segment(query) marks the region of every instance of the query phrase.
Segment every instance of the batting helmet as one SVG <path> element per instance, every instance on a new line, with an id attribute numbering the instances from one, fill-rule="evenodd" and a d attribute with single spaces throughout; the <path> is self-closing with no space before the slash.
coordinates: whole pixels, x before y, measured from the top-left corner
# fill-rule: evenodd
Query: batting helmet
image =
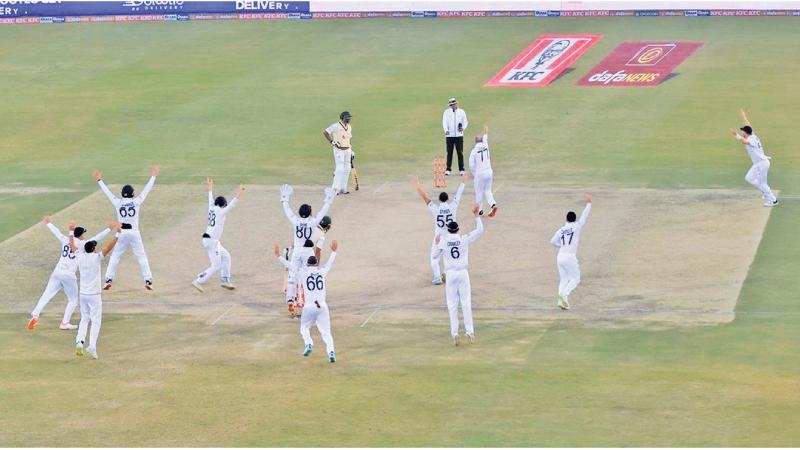
<path id="1" fill-rule="evenodd" d="M 300 217 L 305 218 L 309 217 L 311 215 L 312 211 L 311 206 L 307 204 L 304 204 L 299 207 L 299 213 Z"/>
<path id="2" fill-rule="evenodd" d="M 325 231 L 327 231 L 331 228 L 332 222 L 331 218 L 328 216 L 324 216 L 321 220 L 319 224 L 320 228 L 321 228 Z"/>
<path id="3" fill-rule="evenodd" d="M 343 111 L 340 115 L 340 120 L 344 120 L 349 119 L 352 117 L 350 112 L 347 111 Z"/>

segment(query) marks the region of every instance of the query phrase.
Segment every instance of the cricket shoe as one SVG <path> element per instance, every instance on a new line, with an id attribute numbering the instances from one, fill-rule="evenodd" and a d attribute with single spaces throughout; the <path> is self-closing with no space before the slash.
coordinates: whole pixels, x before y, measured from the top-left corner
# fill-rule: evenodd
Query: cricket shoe
<path id="1" fill-rule="evenodd" d="M 498 209 L 496 205 L 493 205 L 492 204 L 490 213 L 487 215 L 490 217 L 495 217 L 497 213 L 497 209 Z"/>
<path id="2" fill-rule="evenodd" d="M 475 338 L 474 334 L 468 334 L 466 335 L 468 339 L 468 340 L 471 344 L 475 342 Z"/>
<path id="3" fill-rule="evenodd" d="M 453 345 L 455 346 L 459 346 L 460 340 L 460 339 L 459 335 L 456 335 L 452 337 L 453 339 Z"/>
<path id="4" fill-rule="evenodd" d="M 93 349 L 89 348 L 88 350 L 87 348 L 87 353 L 94 359 L 96 360 L 99 359 L 96 349 Z"/>
<path id="5" fill-rule="evenodd" d="M 308 357 L 312 352 L 313 348 L 313 345 L 309 344 L 307 344 L 304 349 L 303 355 L 304 357 Z"/>
<path id="6" fill-rule="evenodd" d="M 451 175 L 451 171 L 450 170 L 446 170 L 445 173 L 446 176 L 450 176 Z"/>
<path id="7" fill-rule="evenodd" d="M 145 282 L 145 286 L 144 286 L 146 290 L 152 291 L 153 289 L 153 285 L 152 280 L 146 280 Z"/>
<path id="8" fill-rule="evenodd" d="M 78 328 L 77 326 L 70 323 L 67 323 L 63 322 L 59 325 L 59 329 L 64 330 L 74 330 Z"/>
<path id="9" fill-rule="evenodd" d="M 563 310 L 569 310 L 570 306 L 568 300 L 565 296 L 559 295 L 558 298 L 557 306 Z"/>
<path id="10" fill-rule="evenodd" d="M 77 343 L 76 345 L 75 352 L 76 356 L 83 356 L 84 354 L 84 350 L 83 343 Z"/>
<path id="11" fill-rule="evenodd" d="M 437 285 L 441 285 L 442 283 L 442 278 L 440 277 L 436 277 L 438 278 L 433 278 L 432 283 L 432 284 Z"/>
<path id="12" fill-rule="evenodd" d="M 221 283 L 221 287 L 226 288 L 224 289 L 232 290 L 236 289 L 236 287 L 233 283 L 228 280 Z"/>
<path id="13" fill-rule="evenodd" d="M 463 171 L 465 170 L 460 170 L 459 173 L 460 176 L 463 176 L 465 172 Z"/>
<path id="14" fill-rule="evenodd" d="M 484 215 L 484 211 L 482 209 L 480 210 L 479 210 L 478 214 L 479 216 L 483 216 Z"/>
<path id="15" fill-rule="evenodd" d="M 103 290 L 110 290 L 112 286 L 112 279 L 106 279 L 105 284 L 103 288 Z"/>
<path id="16" fill-rule="evenodd" d="M 202 293 L 204 292 L 204 289 L 196 280 L 192 282 L 192 286 L 197 290 Z"/>
<path id="17" fill-rule="evenodd" d="M 31 331 L 34 331 L 38 323 L 38 316 L 32 316 L 27 325 L 27 329 Z"/>
<path id="18" fill-rule="evenodd" d="M 777 199 L 773 202 L 768 202 L 770 201 L 765 202 L 763 206 L 768 207 L 773 207 L 779 204 L 778 200 Z"/>
<path id="19" fill-rule="evenodd" d="M 336 361 L 335 353 L 332 351 L 328 353 L 329 362 L 331 363 L 335 363 Z"/>

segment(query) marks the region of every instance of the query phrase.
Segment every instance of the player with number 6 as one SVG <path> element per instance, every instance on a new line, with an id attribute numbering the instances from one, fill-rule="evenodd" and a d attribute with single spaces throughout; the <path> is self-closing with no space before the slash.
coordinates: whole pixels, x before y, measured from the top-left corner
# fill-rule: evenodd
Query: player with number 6
<path id="1" fill-rule="evenodd" d="M 438 197 L 440 203 L 434 203 L 429 196 L 423 189 L 418 177 L 414 177 L 411 182 L 413 186 L 426 204 L 432 216 L 434 223 L 433 237 L 430 254 L 430 263 L 433 273 L 432 284 L 437 285 L 442 284 L 442 277 L 440 265 L 440 259 L 436 256 L 437 252 L 437 247 L 436 240 L 437 236 L 443 235 L 447 224 L 457 220 L 457 212 L 461 197 L 465 188 L 467 179 L 466 173 L 462 173 L 461 177 L 461 181 L 453 200 L 449 202 L 449 195 L 445 192 L 441 192 Z"/>
<path id="2" fill-rule="evenodd" d="M 111 289 L 118 265 L 123 254 L 128 248 L 132 250 L 139 264 L 141 272 L 145 282 L 145 289 L 152 290 L 153 286 L 152 274 L 139 230 L 140 207 L 152 189 L 159 173 L 159 166 L 152 166 L 150 178 L 140 194 L 134 198 L 134 188 L 130 185 L 123 186 L 121 193 L 122 198 L 116 197 L 102 180 L 102 173 L 98 170 L 94 171 L 93 176 L 100 188 L 115 208 L 118 222 L 123 225 L 118 244 L 113 249 L 106 271 L 104 290 Z"/>
<path id="3" fill-rule="evenodd" d="M 558 297 L 557 306 L 564 310 L 570 309 L 569 296 L 580 283 L 580 267 L 576 256 L 580 239 L 581 231 L 587 220 L 592 206 L 592 197 L 589 193 L 585 196 L 587 204 L 576 223 L 576 213 L 572 211 L 567 212 L 566 223 L 556 231 L 550 241 L 552 245 L 558 247 L 557 264 L 560 280 L 558 290 Z"/>
<path id="4" fill-rule="evenodd" d="M 224 248 L 220 242 L 227 216 L 237 205 L 240 197 L 245 189 L 241 184 L 234 195 L 234 199 L 229 204 L 224 196 L 213 197 L 213 190 L 214 182 L 211 178 L 207 178 L 208 194 L 208 214 L 206 231 L 202 236 L 202 244 L 207 253 L 211 265 L 196 278 L 191 285 L 200 292 L 204 292 L 203 284 L 211 277 L 221 270 L 221 286 L 226 289 L 231 290 L 235 289 L 235 285 L 230 281 L 231 271 L 231 257 L 229 252 Z"/>

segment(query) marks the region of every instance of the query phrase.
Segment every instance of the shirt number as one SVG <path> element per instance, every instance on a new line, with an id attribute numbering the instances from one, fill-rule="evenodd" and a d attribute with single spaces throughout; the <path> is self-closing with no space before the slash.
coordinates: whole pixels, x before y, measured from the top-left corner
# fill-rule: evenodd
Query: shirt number
<path id="1" fill-rule="evenodd" d="M 216 223 L 216 215 L 214 211 L 209 211 L 208 220 L 208 224 L 210 227 L 214 227 Z"/>
<path id="2" fill-rule="evenodd" d="M 321 290 L 324 289 L 324 281 L 321 274 L 317 274 L 315 275 L 310 275 L 306 280 L 306 286 L 309 291 Z"/>
<path id="3" fill-rule="evenodd" d="M 452 258 L 454 259 L 458 259 L 460 256 L 460 252 L 458 247 L 451 247 L 450 252 Z"/>
<path id="4" fill-rule="evenodd" d="M 304 226 L 297 226 L 296 229 L 296 237 L 299 238 L 310 239 L 312 233 L 312 229 Z"/>
<path id="5" fill-rule="evenodd" d="M 571 232 L 571 233 L 565 233 L 561 235 L 561 238 L 562 246 L 565 245 L 570 245 L 572 241 L 574 233 L 575 232 Z M 567 241 L 565 241 L 565 236 L 568 234 L 569 236 L 569 240 Z"/>
<path id="6" fill-rule="evenodd" d="M 441 215 L 437 215 L 436 222 L 437 220 L 437 226 L 440 228 L 444 228 L 446 224 L 452 222 L 452 214 L 443 215 L 439 214 Z"/>
<path id="7" fill-rule="evenodd" d="M 76 257 L 75 253 L 74 253 L 69 245 L 65 245 L 63 248 L 62 253 L 62 257 L 70 259 L 75 259 Z"/>
<path id="8" fill-rule="evenodd" d="M 126 206 L 128 207 L 122 206 L 124 207 L 120 207 L 119 212 L 120 217 L 133 217 L 136 215 L 136 211 L 135 206 Z"/>

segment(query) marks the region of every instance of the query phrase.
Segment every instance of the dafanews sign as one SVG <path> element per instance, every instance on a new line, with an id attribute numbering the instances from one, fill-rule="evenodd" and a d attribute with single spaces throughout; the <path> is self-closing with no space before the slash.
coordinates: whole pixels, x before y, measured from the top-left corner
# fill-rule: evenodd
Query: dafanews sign
<path id="1" fill-rule="evenodd" d="M 579 81 L 577 85 L 590 86 L 652 86 L 660 84 L 671 74 L 673 70 L 703 44 L 699 42 L 625 42 L 616 47 L 612 52 Z"/>
<path id="2" fill-rule="evenodd" d="M 537 87 L 546 86 L 556 78 L 595 43 L 601 39 L 602 35 L 541 35 L 487 82 L 484 86 Z"/>

